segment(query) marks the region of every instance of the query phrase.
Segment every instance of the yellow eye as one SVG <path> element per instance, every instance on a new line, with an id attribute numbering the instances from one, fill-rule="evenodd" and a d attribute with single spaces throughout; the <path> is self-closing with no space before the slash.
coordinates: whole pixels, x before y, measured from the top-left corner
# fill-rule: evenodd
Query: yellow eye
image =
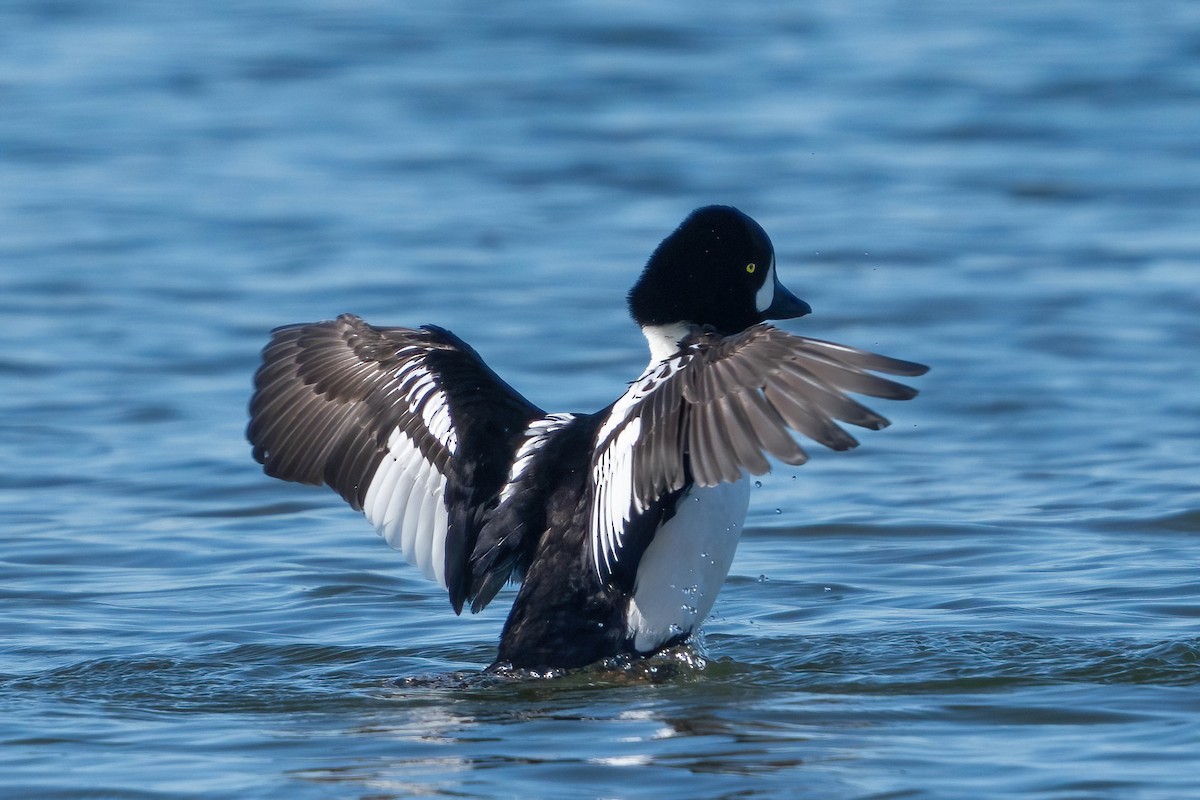
<path id="1" fill-rule="evenodd" d="M 756 264 L 753 262 L 747 264 L 745 269 L 747 273 L 752 274 L 756 271 Z"/>

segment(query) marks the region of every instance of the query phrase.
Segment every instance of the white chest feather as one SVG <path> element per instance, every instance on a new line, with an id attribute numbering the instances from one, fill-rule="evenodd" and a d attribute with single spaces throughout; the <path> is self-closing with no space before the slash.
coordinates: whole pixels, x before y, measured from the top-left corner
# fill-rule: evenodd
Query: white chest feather
<path id="1" fill-rule="evenodd" d="M 693 486 L 679 501 L 675 515 L 659 529 L 640 561 L 635 589 L 627 615 L 628 630 L 634 635 L 634 647 L 641 652 L 651 652 L 673 637 L 694 631 L 708 615 L 729 570 L 744 523 L 750 492 L 749 480 L 744 478 L 738 482 L 706 488 Z"/>

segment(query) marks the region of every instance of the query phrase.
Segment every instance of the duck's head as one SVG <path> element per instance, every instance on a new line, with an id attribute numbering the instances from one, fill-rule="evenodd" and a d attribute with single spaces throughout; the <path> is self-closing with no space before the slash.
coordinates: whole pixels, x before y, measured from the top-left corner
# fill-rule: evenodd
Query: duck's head
<path id="1" fill-rule="evenodd" d="M 765 320 L 800 317 L 811 312 L 809 305 L 792 294 L 778 281 L 773 246 L 765 231 L 752 218 L 730 206 L 706 206 L 691 213 L 653 252 L 642 274 L 627 296 L 631 315 L 642 328 L 655 351 L 666 346 L 672 351 L 679 338 L 691 325 L 711 326 L 724 335 L 734 334 Z"/>

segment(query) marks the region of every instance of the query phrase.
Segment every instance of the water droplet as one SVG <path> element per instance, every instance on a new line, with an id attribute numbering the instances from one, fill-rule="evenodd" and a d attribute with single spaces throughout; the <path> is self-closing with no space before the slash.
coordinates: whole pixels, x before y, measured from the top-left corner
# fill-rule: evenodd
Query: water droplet
<path id="1" fill-rule="evenodd" d="M 755 488 L 762 488 L 762 483 L 760 480 L 756 480 L 754 483 Z"/>
<path id="2" fill-rule="evenodd" d="M 777 508 L 776 507 L 775 512 L 777 515 L 781 515 L 782 514 L 782 510 L 781 508 Z"/>
<path id="3" fill-rule="evenodd" d="M 695 607 L 687 605 L 683 605 L 679 608 L 686 614 L 692 615 L 696 614 L 697 609 Z"/>

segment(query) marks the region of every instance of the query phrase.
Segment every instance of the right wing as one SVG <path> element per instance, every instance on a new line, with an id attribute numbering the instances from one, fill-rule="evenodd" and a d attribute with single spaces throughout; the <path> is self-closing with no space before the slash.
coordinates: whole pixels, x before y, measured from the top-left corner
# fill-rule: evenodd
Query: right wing
<path id="1" fill-rule="evenodd" d="M 846 391 L 891 400 L 908 400 L 918 393 L 911 387 L 873 375 L 872 371 L 908 376 L 922 375 L 928 367 L 829 342 L 795 336 L 761 323 L 735 335 L 725 337 L 698 329 L 675 355 L 650 368 L 611 408 L 597 433 L 591 473 L 593 503 L 589 529 L 594 569 L 602 579 L 613 573 L 619 562 L 627 575 L 634 566 L 624 561 L 639 558 L 657 527 L 657 505 L 692 482 L 705 487 L 739 480 L 745 471 L 757 475 L 769 472 L 768 452 L 788 464 L 802 464 L 808 457 L 789 432 L 796 431 L 834 450 L 846 450 L 859 444 L 836 421 L 877 430 L 889 425 L 886 419 L 845 395 Z M 647 512 L 655 525 L 636 524 Z"/>

